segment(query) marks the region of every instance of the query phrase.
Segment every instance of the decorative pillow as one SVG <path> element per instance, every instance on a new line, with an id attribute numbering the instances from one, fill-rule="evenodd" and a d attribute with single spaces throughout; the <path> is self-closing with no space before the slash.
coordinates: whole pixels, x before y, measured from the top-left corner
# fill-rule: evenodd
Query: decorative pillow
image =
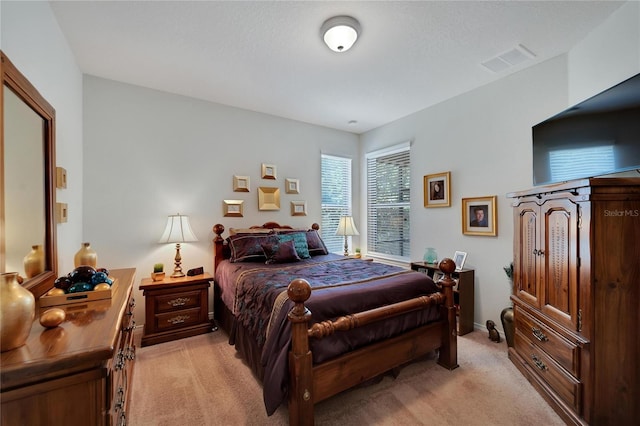
<path id="1" fill-rule="evenodd" d="M 293 233 L 279 234 L 278 233 L 277 237 L 280 243 L 288 241 L 293 241 L 296 251 L 298 255 L 301 259 L 305 259 L 310 258 L 310 256 L 306 237 L 305 232 L 291 232 Z"/>
<path id="2" fill-rule="evenodd" d="M 262 246 L 263 243 L 278 243 L 277 235 L 272 234 L 236 234 L 227 239 L 231 254 L 230 261 L 233 262 L 259 261 L 264 262 L 266 259 Z"/>
<path id="3" fill-rule="evenodd" d="M 329 253 L 327 248 L 317 230 L 285 230 L 279 229 L 278 232 L 279 235 L 284 235 L 294 233 L 304 233 L 306 237 L 309 254 L 312 256 L 317 255 L 326 255 Z"/>
<path id="4" fill-rule="evenodd" d="M 283 263 L 295 262 L 301 260 L 296 251 L 294 241 L 293 240 L 276 243 L 276 244 L 270 242 L 261 244 L 266 258 L 266 264 Z"/>
<path id="5" fill-rule="evenodd" d="M 318 255 L 327 255 L 329 252 L 321 237 L 316 230 L 309 230 L 305 232 L 309 253 L 311 256 Z"/>

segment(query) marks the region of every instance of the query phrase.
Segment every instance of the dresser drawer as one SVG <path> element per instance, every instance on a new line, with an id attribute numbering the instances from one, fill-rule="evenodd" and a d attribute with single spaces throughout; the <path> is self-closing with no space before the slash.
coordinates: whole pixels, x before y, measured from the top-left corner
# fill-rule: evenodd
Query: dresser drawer
<path id="1" fill-rule="evenodd" d="M 156 328 L 159 332 L 178 328 L 182 328 L 201 323 L 201 311 L 199 307 L 198 308 L 179 310 L 181 311 L 170 312 L 156 315 Z"/>
<path id="2" fill-rule="evenodd" d="M 517 352 L 523 358 L 536 374 L 540 377 L 550 386 L 554 393 L 569 405 L 577 412 L 581 412 L 581 393 L 582 385 L 576 378 L 569 374 L 558 364 L 535 344 L 534 344 L 518 330 L 516 330 L 514 345 Z"/>
<path id="3" fill-rule="evenodd" d="M 515 323 L 516 321 L 516 329 L 522 333 L 535 345 L 552 357 L 558 363 L 578 378 L 580 369 L 580 348 L 574 343 L 566 339 L 551 329 L 543 323 L 534 318 L 522 310 L 516 308 Z"/>
<path id="4" fill-rule="evenodd" d="M 178 292 L 169 294 L 156 296 L 155 301 L 156 305 L 155 310 L 156 313 L 161 313 L 182 310 L 201 306 L 201 300 L 202 290 Z"/>

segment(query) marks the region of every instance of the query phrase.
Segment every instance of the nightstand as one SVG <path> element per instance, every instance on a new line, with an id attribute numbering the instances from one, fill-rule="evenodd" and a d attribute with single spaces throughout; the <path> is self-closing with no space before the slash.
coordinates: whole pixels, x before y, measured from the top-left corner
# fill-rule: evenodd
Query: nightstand
<path id="1" fill-rule="evenodd" d="M 145 318 L 144 333 L 142 339 L 142 346 L 146 346 L 211 332 L 214 327 L 208 317 L 208 291 L 213 278 L 210 274 L 205 273 L 195 276 L 187 276 L 179 278 L 166 278 L 161 281 L 154 281 L 150 278 L 143 279 L 139 288 L 143 291 L 145 299 Z"/>

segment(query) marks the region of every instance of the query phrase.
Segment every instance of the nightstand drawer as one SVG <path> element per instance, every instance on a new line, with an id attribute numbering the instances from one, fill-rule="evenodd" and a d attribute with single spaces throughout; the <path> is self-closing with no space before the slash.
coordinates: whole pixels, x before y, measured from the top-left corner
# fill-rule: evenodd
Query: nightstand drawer
<path id="1" fill-rule="evenodd" d="M 156 315 L 156 329 L 158 332 L 195 325 L 201 323 L 201 312 L 199 308 L 194 308 Z"/>
<path id="2" fill-rule="evenodd" d="M 514 345 L 516 350 L 536 374 L 540 377 L 552 388 L 554 392 L 577 412 L 581 412 L 581 383 L 576 378 L 569 374 L 559 365 L 543 351 L 526 338 L 517 328 L 516 330 Z"/>
<path id="3" fill-rule="evenodd" d="M 155 310 L 156 313 L 161 313 L 200 307 L 201 305 L 201 295 L 203 294 L 202 290 L 179 292 L 163 295 L 159 295 L 155 297 L 155 301 L 156 305 Z"/>
<path id="4" fill-rule="evenodd" d="M 516 325 L 516 329 L 523 333 L 528 339 L 532 343 L 551 356 L 557 362 L 575 376 L 579 376 L 579 361 L 580 351 L 577 345 L 566 339 L 551 329 L 543 323 L 537 320 L 522 310 L 516 307 L 516 313 L 515 317 Z"/>

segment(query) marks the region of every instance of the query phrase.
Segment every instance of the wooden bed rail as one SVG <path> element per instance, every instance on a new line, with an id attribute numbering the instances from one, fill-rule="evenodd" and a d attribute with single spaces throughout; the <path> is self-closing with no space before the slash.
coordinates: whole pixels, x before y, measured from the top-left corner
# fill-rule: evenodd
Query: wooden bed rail
<path id="1" fill-rule="evenodd" d="M 294 279 L 288 286 L 288 298 L 294 302 L 294 306 L 287 316 L 292 324 L 292 344 L 289 356 L 290 384 L 289 395 L 289 417 L 290 425 L 314 425 L 313 405 L 331 394 L 335 394 L 344 389 L 338 383 L 334 390 L 323 389 L 322 397 L 313 394 L 318 388 L 316 380 L 322 380 L 326 383 L 326 378 L 314 377 L 314 369 L 311 352 L 309 348 L 309 338 L 320 338 L 331 335 L 337 331 L 346 331 L 388 318 L 424 308 L 435 303 L 441 306 L 440 320 L 436 325 L 441 340 L 432 347 L 439 349 L 438 363 L 445 368 L 452 369 L 457 368 L 457 350 L 456 309 L 453 303 L 453 288 L 455 281 L 450 277 L 456 268 L 453 260 L 446 258 L 438 266 L 445 275 L 438 283 L 442 289 L 440 293 L 419 297 L 390 305 L 344 316 L 315 324 L 309 328 L 311 313 L 304 303 L 311 295 L 311 287 L 305 279 Z M 406 362 L 406 354 L 391 355 L 388 350 L 390 348 L 383 343 L 372 345 L 380 348 L 384 356 L 379 357 L 374 367 L 365 371 L 354 364 L 362 361 L 362 357 L 346 355 L 332 364 L 342 364 L 337 368 L 343 372 L 351 368 L 358 371 L 358 382 L 372 378 L 384 371 L 388 371 Z M 410 346 L 414 346 L 415 332 L 408 332 L 405 341 Z M 418 352 L 423 355 L 431 346 L 425 345 Z M 424 326 L 430 333 L 434 331 L 434 326 Z M 367 353 L 366 358 L 374 357 L 375 353 Z M 412 353 L 418 351 L 411 349 Z"/>

